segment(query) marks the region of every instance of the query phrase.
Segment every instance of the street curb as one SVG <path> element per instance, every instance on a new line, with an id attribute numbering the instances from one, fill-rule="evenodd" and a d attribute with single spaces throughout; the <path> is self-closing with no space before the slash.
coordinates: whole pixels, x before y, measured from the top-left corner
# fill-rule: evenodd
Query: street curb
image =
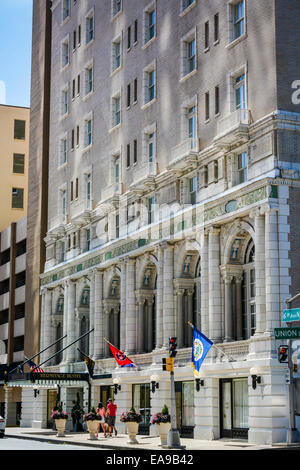
<path id="1" fill-rule="evenodd" d="M 114 447 L 99 443 L 92 444 L 87 442 L 82 443 L 77 441 L 76 442 L 64 440 L 57 440 L 52 437 L 48 438 L 42 438 L 37 436 L 19 435 L 14 435 L 5 433 L 5 437 L 28 440 L 33 440 L 41 442 L 47 442 L 56 444 L 61 445 L 67 444 L 68 445 L 73 445 L 85 447 L 96 448 L 101 448 L 114 451 L 117 450 L 141 450 L 156 451 L 156 449 L 151 449 L 142 447 L 142 448 L 123 446 L 114 446 Z"/>

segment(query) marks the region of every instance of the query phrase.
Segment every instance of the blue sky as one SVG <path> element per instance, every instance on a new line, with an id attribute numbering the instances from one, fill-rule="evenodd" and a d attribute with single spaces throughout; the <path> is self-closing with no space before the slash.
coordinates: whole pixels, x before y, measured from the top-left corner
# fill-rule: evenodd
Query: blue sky
<path id="1" fill-rule="evenodd" d="M 3 104 L 30 107 L 30 86 L 31 64 L 31 54 L 32 14 L 32 0 L 0 0 L 0 103 Z"/>

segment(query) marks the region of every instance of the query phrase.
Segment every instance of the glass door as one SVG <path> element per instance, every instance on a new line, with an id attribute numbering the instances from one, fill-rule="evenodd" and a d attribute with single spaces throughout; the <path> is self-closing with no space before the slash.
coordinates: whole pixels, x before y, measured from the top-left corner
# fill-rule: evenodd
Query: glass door
<path id="1" fill-rule="evenodd" d="M 175 388 L 176 410 L 177 427 L 180 431 L 181 437 L 193 437 L 194 423 L 194 381 L 188 381 L 184 382 L 175 382 Z"/>
<path id="2" fill-rule="evenodd" d="M 242 438 L 247 438 L 249 425 L 248 422 L 249 413 L 248 400 L 248 378 L 242 378 L 240 379 L 225 379 L 220 381 L 220 411 L 221 437 Z"/>
<path id="3" fill-rule="evenodd" d="M 52 411 L 56 403 L 57 397 L 58 399 L 58 394 L 57 390 L 48 390 L 47 393 L 47 428 L 49 429 L 53 428 L 53 420 L 51 419 Z"/>
<path id="4" fill-rule="evenodd" d="M 139 426 L 139 434 L 149 435 L 149 431 L 151 415 L 150 396 L 150 383 L 146 384 L 134 384 L 132 391 L 132 404 L 135 409 L 135 411 L 141 413 L 143 420 Z"/>

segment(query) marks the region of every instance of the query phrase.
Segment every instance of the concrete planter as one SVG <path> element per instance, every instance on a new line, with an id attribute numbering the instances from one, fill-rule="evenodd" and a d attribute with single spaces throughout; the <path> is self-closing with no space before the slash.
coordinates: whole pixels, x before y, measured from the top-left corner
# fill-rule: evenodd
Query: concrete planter
<path id="1" fill-rule="evenodd" d="M 138 432 L 139 423 L 135 422 L 126 422 L 127 432 L 129 436 L 129 441 L 126 443 L 130 444 L 134 444 L 138 443 L 136 436 Z"/>
<path id="2" fill-rule="evenodd" d="M 89 440 L 96 440 L 98 439 L 96 435 L 97 433 L 98 428 L 100 421 L 98 420 L 90 420 L 86 421 L 88 429 L 89 435 Z"/>
<path id="3" fill-rule="evenodd" d="M 65 433 L 66 421 L 68 420 L 64 419 L 55 419 L 55 423 L 57 431 L 57 437 L 65 437 Z"/>
<path id="4" fill-rule="evenodd" d="M 169 423 L 160 423 L 157 425 L 162 446 L 167 445 L 168 433 L 171 427 L 171 423 L 167 422 Z"/>

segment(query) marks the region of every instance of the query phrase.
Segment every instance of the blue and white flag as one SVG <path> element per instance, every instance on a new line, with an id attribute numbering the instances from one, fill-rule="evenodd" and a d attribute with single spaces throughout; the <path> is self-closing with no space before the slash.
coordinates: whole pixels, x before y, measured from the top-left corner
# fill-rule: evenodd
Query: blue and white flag
<path id="1" fill-rule="evenodd" d="M 199 371 L 202 364 L 213 343 L 210 339 L 209 339 L 203 334 L 195 327 L 193 327 L 194 331 L 193 341 L 192 354 L 192 364 L 193 372 L 196 377 L 200 377 Z"/>

